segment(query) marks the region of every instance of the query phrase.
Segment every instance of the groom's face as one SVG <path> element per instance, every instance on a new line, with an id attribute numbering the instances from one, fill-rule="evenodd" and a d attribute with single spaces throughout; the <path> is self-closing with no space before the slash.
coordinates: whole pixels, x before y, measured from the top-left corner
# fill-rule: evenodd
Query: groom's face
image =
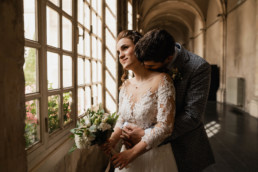
<path id="1" fill-rule="evenodd" d="M 163 62 L 148 61 L 144 61 L 143 64 L 144 62 L 144 67 L 147 69 L 157 71 L 161 71 L 166 67 L 166 63 L 165 62 L 161 63 Z"/>

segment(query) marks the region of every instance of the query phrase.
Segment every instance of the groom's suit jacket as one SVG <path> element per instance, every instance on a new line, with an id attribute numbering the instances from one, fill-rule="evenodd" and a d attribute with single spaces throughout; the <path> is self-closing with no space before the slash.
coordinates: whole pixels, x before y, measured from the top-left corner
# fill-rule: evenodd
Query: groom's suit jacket
<path id="1" fill-rule="evenodd" d="M 176 112 L 174 128 L 172 135 L 170 139 L 172 147 L 177 164 L 179 172 L 198 172 L 202 170 L 206 167 L 214 162 L 214 158 L 202 120 L 204 114 L 209 91 L 210 79 L 210 65 L 202 58 L 188 51 L 181 47 L 181 49 L 173 63 L 173 68 L 177 68 L 181 75 L 182 79 L 176 79 L 174 83 L 176 91 Z"/>

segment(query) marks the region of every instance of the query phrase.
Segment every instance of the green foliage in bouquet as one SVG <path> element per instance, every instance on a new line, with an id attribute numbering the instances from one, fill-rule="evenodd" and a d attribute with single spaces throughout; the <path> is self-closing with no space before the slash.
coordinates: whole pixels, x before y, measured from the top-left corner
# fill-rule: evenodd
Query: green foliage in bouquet
<path id="1" fill-rule="evenodd" d="M 75 144 L 69 152 L 71 152 L 78 148 L 79 149 L 86 149 L 96 144 L 100 145 L 104 143 L 110 136 L 113 131 L 113 129 L 118 118 L 118 116 L 115 111 L 115 113 L 109 114 L 104 112 L 103 108 L 99 107 L 100 108 L 96 111 L 89 109 L 87 111 L 84 115 L 84 117 L 80 119 L 77 123 L 77 127 L 71 130 L 72 135 L 72 139 L 73 137 L 75 141 Z"/>

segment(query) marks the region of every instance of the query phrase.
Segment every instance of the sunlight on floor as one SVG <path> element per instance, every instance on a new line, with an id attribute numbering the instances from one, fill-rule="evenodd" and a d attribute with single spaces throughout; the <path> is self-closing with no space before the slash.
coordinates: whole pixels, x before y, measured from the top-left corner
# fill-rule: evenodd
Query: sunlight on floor
<path id="1" fill-rule="evenodd" d="M 219 132 L 220 128 L 220 123 L 219 125 L 216 121 L 212 121 L 208 123 L 205 125 L 206 132 L 209 138 L 213 136 Z"/>

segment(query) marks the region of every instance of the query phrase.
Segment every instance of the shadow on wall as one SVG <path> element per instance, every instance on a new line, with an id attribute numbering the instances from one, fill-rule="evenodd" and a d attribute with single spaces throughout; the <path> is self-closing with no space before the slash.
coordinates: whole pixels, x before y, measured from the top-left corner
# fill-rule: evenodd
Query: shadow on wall
<path id="1" fill-rule="evenodd" d="M 93 146 L 91 149 L 87 150 L 82 150 L 76 149 L 73 153 L 69 154 L 67 153 L 61 161 L 57 163 L 57 165 L 51 170 L 48 172 L 104 172 L 108 164 L 109 160 L 109 159 L 97 146 Z"/>
<path id="2" fill-rule="evenodd" d="M 220 80 L 220 76 L 219 67 L 216 65 L 211 65 L 211 77 L 210 90 L 208 100 L 211 101 L 216 101 L 217 97 L 216 95 L 219 88 Z"/>
<path id="3" fill-rule="evenodd" d="M 108 157 L 96 146 L 94 146 L 90 151 L 86 150 L 88 151 L 81 152 L 81 155 L 77 165 L 76 172 L 101 172 L 105 171 L 106 168 L 108 164 Z"/>

